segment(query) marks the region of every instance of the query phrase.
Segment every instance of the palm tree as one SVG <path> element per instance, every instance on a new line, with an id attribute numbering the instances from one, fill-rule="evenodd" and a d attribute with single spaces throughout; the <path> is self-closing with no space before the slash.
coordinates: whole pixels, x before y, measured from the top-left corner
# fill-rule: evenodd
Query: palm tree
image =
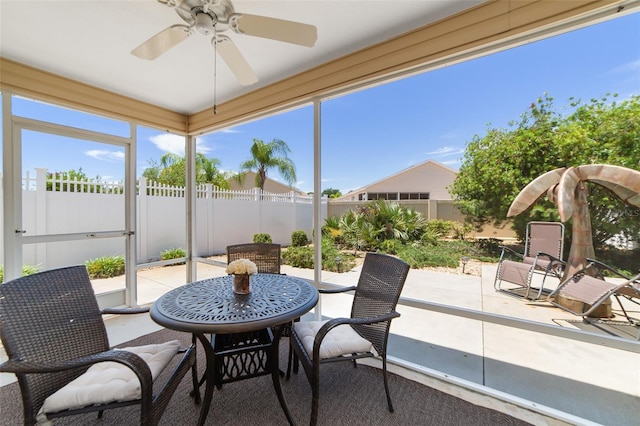
<path id="1" fill-rule="evenodd" d="M 635 207 L 640 207 L 640 171 L 619 166 L 599 164 L 592 164 L 575 167 L 555 169 L 540 176 L 528 184 L 518 195 L 511 205 L 507 214 L 508 217 L 518 215 L 530 207 L 546 192 L 549 199 L 557 204 L 561 222 L 572 220 L 572 238 L 570 251 L 562 280 L 565 280 L 586 264 L 586 258 L 595 258 L 591 224 L 588 206 L 586 182 L 592 182 L 610 190 L 623 201 Z"/>
<path id="2" fill-rule="evenodd" d="M 289 185 L 293 185 L 296 180 L 296 173 L 294 164 L 288 157 L 290 149 L 286 143 L 279 139 L 273 139 L 270 143 L 266 143 L 259 139 L 253 138 L 253 144 L 250 150 L 252 158 L 241 163 L 240 168 L 241 172 L 252 171 L 256 171 L 256 186 L 263 190 L 267 176 L 268 169 L 276 168 Z M 238 178 L 242 180 L 242 173 Z"/>

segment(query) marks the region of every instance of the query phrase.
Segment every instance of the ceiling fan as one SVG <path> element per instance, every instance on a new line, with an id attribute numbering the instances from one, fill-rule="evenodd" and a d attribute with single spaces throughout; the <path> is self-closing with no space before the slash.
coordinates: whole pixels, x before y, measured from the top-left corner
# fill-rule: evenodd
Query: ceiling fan
<path id="1" fill-rule="evenodd" d="M 258 81 L 257 77 L 244 57 L 231 39 L 222 33 L 230 29 L 235 33 L 265 38 L 310 47 L 314 45 L 317 38 L 317 30 L 315 26 L 292 21 L 256 15 L 236 13 L 231 0 L 157 0 L 176 10 L 177 14 L 187 23 L 173 25 L 161 31 L 131 51 L 133 55 L 142 59 L 153 60 L 192 35 L 196 31 L 206 36 L 213 35 L 211 43 L 241 84 L 250 85 Z"/>

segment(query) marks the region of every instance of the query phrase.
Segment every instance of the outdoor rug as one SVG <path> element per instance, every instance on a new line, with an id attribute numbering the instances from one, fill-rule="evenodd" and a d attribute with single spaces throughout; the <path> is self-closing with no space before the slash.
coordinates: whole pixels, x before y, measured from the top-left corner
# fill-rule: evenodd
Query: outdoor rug
<path id="1" fill-rule="evenodd" d="M 523 426 L 527 423 L 499 412 L 472 404 L 463 400 L 390 373 L 390 387 L 395 413 L 388 413 L 381 371 L 376 368 L 360 365 L 355 370 L 350 362 L 322 365 L 322 374 L 318 425 L 340 426 L 345 425 L 385 425 L 504 425 Z M 279 404 L 269 375 L 223 385 L 221 390 L 215 389 L 206 425 L 286 425 L 287 421 Z M 171 399 L 160 425 L 196 425 L 200 409 L 189 395 L 191 380 L 188 373 Z M 291 413 L 297 424 L 308 424 L 311 401 L 310 387 L 302 369 L 289 380 L 282 379 L 282 384 Z M 54 425 L 83 425 L 118 426 L 139 424 L 139 407 L 128 407 L 105 411 L 103 419 L 98 420 L 95 413 L 54 420 Z M 17 382 L 0 388 L 0 426 L 22 425 L 22 407 Z M 139 338 L 119 346 L 139 345 L 175 339 L 181 340 L 186 346 L 190 343 L 191 335 L 168 330 L 163 330 Z M 287 338 L 281 342 L 281 366 L 285 366 L 288 352 Z M 203 351 L 198 349 L 198 366 L 204 366 Z"/>

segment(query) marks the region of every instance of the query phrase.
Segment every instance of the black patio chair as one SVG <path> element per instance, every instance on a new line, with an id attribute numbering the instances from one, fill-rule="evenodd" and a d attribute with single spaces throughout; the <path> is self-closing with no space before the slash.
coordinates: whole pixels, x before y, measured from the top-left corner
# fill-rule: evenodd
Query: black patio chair
<path id="1" fill-rule="evenodd" d="M 138 313 L 147 312 L 148 308 L 120 310 L 116 308 L 100 311 L 85 265 L 48 270 L 0 284 L 0 337 L 8 356 L 8 361 L 0 365 L 0 372 L 16 374 L 22 396 L 24 424 L 29 425 L 59 417 L 97 411 L 100 418 L 104 410 L 140 404 L 140 425 L 156 425 L 179 383 L 195 362 L 195 351 L 193 346 L 181 351 L 179 341 L 115 350 L 110 349 L 102 314 Z M 159 392 L 153 395 L 154 379 L 166 368 L 176 365 Z M 113 380 L 117 374 L 120 380 Z M 175 357 L 180 361 L 171 362 Z"/>
<path id="2" fill-rule="evenodd" d="M 298 362 L 301 362 L 312 389 L 312 400 L 310 424 L 315 426 L 318 416 L 320 371 L 320 364 L 339 361 L 352 361 L 356 365 L 355 359 L 379 356 L 382 361 L 382 371 L 389 412 L 394 411 L 389 391 L 387 375 L 387 346 L 391 321 L 401 315 L 395 309 L 409 270 L 409 265 L 400 259 L 385 254 L 367 253 L 357 285 L 336 290 L 320 290 L 321 293 L 340 293 L 355 290 L 350 318 L 336 318 L 326 321 L 300 321 L 293 325 L 290 342 L 294 352 L 293 369 L 295 373 L 298 369 Z M 291 365 L 287 368 L 287 377 L 290 377 Z"/>
<path id="3" fill-rule="evenodd" d="M 227 246 L 226 250 L 227 254 L 227 264 L 238 259 L 246 259 L 250 260 L 256 264 L 259 273 L 264 273 L 281 274 L 281 245 L 274 243 L 244 243 Z M 291 328 L 292 322 L 271 328 L 275 331 L 278 332 L 284 337 L 289 337 Z M 289 356 L 290 360 L 292 356 L 290 352 Z M 299 319 L 293 320 L 298 321 Z"/>
<path id="4" fill-rule="evenodd" d="M 256 264 L 259 273 L 267 273 L 280 274 L 281 266 L 281 248 L 280 244 L 268 243 L 247 243 L 227 246 L 227 263 L 240 259 L 247 259 Z"/>

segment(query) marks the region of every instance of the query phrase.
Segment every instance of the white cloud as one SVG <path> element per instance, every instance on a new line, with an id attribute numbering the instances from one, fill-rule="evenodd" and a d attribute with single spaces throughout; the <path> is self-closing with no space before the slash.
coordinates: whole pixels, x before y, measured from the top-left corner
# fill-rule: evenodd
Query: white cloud
<path id="1" fill-rule="evenodd" d="M 632 73 L 637 76 L 640 71 L 640 59 L 632 61 L 613 68 L 608 73 L 615 74 L 623 74 Z"/>
<path id="2" fill-rule="evenodd" d="M 185 138 L 177 135 L 169 134 L 160 134 L 150 138 L 150 140 L 160 150 L 178 155 L 184 155 Z"/>
<path id="3" fill-rule="evenodd" d="M 426 155 L 431 155 L 446 156 L 460 154 L 464 152 L 465 151 L 461 149 L 456 147 L 443 147 L 436 150 L 429 152 L 426 153 Z"/>
<path id="4" fill-rule="evenodd" d="M 121 151 L 96 150 L 95 150 L 90 150 L 83 153 L 88 156 L 99 160 L 106 161 L 124 161 L 125 154 Z"/>
<path id="5" fill-rule="evenodd" d="M 185 150 L 185 138 L 181 136 L 172 134 L 159 134 L 150 138 L 150 140 L 159 150 L 177 155 L 184 156 Z M 211 152 L 211 149 L 205 145 L 205 141 L 200 138 L 196 138 L 196 151 L 205 154 Z"/>

